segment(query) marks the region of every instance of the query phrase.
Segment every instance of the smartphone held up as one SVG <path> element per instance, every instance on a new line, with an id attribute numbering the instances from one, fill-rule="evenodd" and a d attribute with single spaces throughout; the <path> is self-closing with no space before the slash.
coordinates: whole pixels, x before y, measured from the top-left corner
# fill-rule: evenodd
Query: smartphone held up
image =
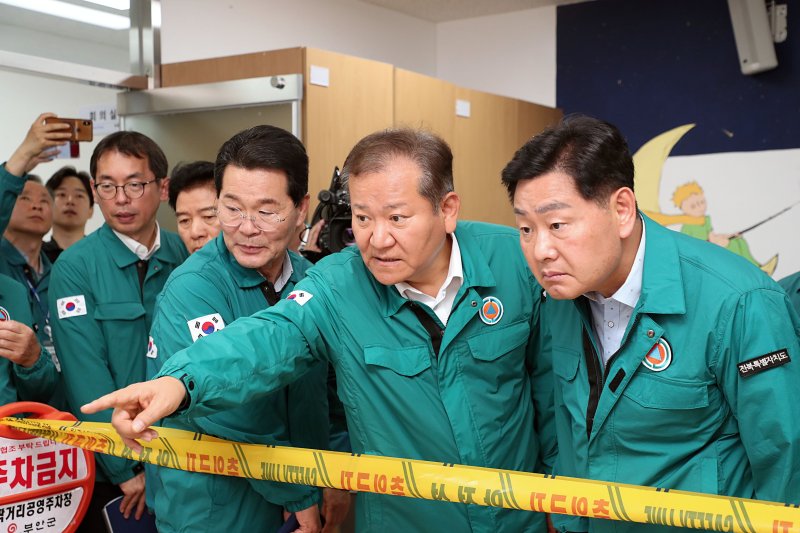
<path id="1" fill-rule="evenodd" d="M 79 142 L 91 142 L 93 139 L 93 122 L 89 119 L 68 118 L 54 117 L 48 117 L 44 119 L 46 124 L 57 123 L 64 123 L 70 126 L 69 130 L 70 136 L 67 143 L 60 147 L 55 157 L 58 158 L 75 158 L 80 157 Z"/>
<path id="2" fill-rule="evenodd" d="M 71 133 L 70 141 L 81 142 L 89 142 L 93 140 L 93 122 L 89 119 L 63 118 L 59 117 L 48 117 L 44 119 L 46 124 L 55 123 L 64 123 L 70 126 L 69 132 Z"/>

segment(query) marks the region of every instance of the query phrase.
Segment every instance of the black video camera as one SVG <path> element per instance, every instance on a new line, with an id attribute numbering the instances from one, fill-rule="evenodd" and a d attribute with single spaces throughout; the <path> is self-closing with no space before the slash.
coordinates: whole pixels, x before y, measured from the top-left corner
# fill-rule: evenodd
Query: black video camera
<path id="1" fill-rule="evenodd" d="M 325 224 L 319 234 L 318 245 L 322 251 L 322 256 L 340 251 L 344 248 L 355 244 L 351 221 L 352 215 L 348 191 L 344 187 L 341 181 L 339 168 L 335 167 L 332 177 L 330 188 L 319 192 L 318 197 L 319 203 L 313 214 L 311 224 L 312 228 L 320 220 L 324 220 Z"/>

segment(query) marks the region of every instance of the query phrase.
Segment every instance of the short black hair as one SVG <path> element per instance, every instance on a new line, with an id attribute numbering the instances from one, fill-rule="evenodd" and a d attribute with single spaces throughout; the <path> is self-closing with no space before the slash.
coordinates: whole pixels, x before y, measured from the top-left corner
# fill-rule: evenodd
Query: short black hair
<path id="1" fill-rule="evenodd" d="M 115 151 L 130 157 L 135 157 L 140 159 L 147 158 L 149 168 L 153 172 L 155 179 L 159 181 L 167 176 L 168 170 L 168 164 L 166 156 L 159 146 L 149 137 L 138 132 L 130 131 L 120 131 L 111 134 L 102 139 L 95 148 L 90 160 L 90 171 L 92 178 L 96 180 L 97 162 L 105 153 Z"/>
<path id="2" fill-rule="evenodd" d="M 195 161 L 193 162 L 182 162 L 175 166 L 171 174 L 168 189 L 168 202 L 174 211 L 176 208 L 177 198 L 180 192 L 202 186 L 209 186 L 214 187 L 214 163 L 207 161 Z"/>
<path id="3" fill-rule="evenodd" d="M 94 205 L 94 199 L 91 188 L 91 183 L 89 174 L 84 171 L 77 171 L 75 167 L 71 166 L 64 166 L 52 175 L 45 185 L 51 196 L 55 197 L 56 190 L 62 185 L 63 181 L 67 178 L 73 177 L 79 180 L 86 191 L 90 206 L 90 207 Z"/>
<path id="4" fill-rule="evenodd" d="M 548 128 L 528 141 L 518 150 L 502 172 L 502 181 L 512 202 L 518 181 L 533 179 L 552 172 L 563 172 L 571 177 L 580 195 L 585 199 L 604 205 L 615 191 L 623 187 L 634 189 L 634 165 L 627 143 L 618 128 L 607 122 L 584 115 L 566 116 L 559 124 Z"/>
<path id="5" fill-rule="evenodd" d="M 249 170 L 263 169 L 283 171 L 287 175 L 288 187 L 288 194 L 297 207 L 308 192 L 308 157 L 304 146 L 300 140 L 288 131 L 269 125 L 260 125 L 240 132 L 224 143 L 220 149 L 215 163 L 214 178 L 217 194 L 221 191 L 225 169 L 230 165 Z"/>

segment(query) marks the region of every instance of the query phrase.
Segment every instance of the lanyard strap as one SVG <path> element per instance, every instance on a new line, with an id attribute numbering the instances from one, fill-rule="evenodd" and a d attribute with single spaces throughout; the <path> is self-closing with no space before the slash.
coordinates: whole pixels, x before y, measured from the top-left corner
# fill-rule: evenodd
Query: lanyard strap
<path id="1" fill-rule="evenodd" d="M 273 284 L 270 281 L 266 280 L 259 285 L 259 286 L 265 298 L 270 306 L 274 305 L 280 301 L 280 296 L 275 289 Z"/>
<path id="2" fill-rule="evenodd" d="M 22 268 L 25 275 L 25 280 L 32 296 L 36 302 L 45 320 L 45 324 L 49 324 L 50 314 L 49 309 L 41 300 L 35 284 L 35 280 L 33 278 L 33 272 L 29 265 L 26 265 Z"/>
<path id="3" fill-rule="evenodd" d="M 409 305 L 423 327 L 425 328 L 431 339 L 434 354 L 438 357 L 441 344 L 444 333 L 444 329 L 440 327 L 434 319 L 418 304 L 411 302 Z"/>

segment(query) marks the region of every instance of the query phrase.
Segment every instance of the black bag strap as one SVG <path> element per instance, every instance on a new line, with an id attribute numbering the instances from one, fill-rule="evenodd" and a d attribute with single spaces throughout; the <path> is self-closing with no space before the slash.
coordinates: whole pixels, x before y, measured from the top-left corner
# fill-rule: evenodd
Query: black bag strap
<path id="1" fill-rule="evenodd" d="M 259 286 L 265 298 L 270 306 L 274 305 L 280 301 L 280 296 L 275 289 L 273 284 L 270 281 L 266 280 L 259 285 Z"/>
<path id="2" fill-rule="evenodd" d="M 140 290 L 140 294 L 144 295 L 143 294 L 143 287 L 147 272 L 149 263 L 149 260 L 140 260 L 136 264 L 138 278 Z"/>
<path id="3" fill-rule="evenodd" d="M 441 344 L 444 333 L 444 328 L 440 327 L 438 323 L 424 310 L 418 304 L 411 302 L 409 306 L 428 333 L 431 339 L 434 354 L 438 357 Z"/>

